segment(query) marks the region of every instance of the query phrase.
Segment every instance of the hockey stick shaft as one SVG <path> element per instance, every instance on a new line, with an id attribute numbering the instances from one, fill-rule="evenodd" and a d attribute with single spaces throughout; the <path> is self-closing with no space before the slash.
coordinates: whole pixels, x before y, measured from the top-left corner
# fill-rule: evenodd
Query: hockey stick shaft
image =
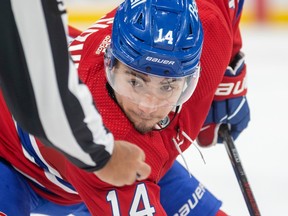
<path id="1" fill-rule="evenodd" d="M 232 137 L 231 137 L 228 125 L 224 124 L 222 126 L 221 124 L 219 131 L 219 135 L 223 138 L 225 147 L 228 154 L 235 173 L 237 179 L 243 195 L 248 209 L 251 216 L 259 216 L 261 215 L 259 210 L 248 180 L 243 168 L 238 152 L 235 145 Z"/>

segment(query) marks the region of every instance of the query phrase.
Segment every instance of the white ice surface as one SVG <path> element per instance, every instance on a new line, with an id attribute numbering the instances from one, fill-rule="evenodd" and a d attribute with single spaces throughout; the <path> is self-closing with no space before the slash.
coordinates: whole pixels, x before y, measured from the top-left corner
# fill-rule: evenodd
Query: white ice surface
<path id="1" fill-rule="evenodd" d="M 248 96 L 251 112 L 251 121 L 248 128 L 240 136 L 235 142 L 245 171 L 262 216 L 284 216 L 288 215 L 287 194 L 288 196 L 288 81 L 288 26 L 279 28 L 275 27 L 259 26 L 242 27 L 243 42 L 244 46 L 243 50 L 246 54 L 246 59 L 249 79 L 248 81 L 249 89 Z M 223 145 L 218 145 L 214 147 L 206 149 L 200 148 L 207 162 L 205 166 L 197 150 L 192 145 L 184 154 L 186 159 L 193 174 L 215 195 L 223 201 L 222 209 L 233 216 L 249 216 L 246 205 L 230 162 L 225 149 Z M 182 162 L 181 157 L 178 161 Z"/>
<path id="2" fill-rule="evenodd" d="M 288 26 L 284 28 L 261 26 L 242 27 L 243 41 L 244 46 L 243 50 L 246 54 L 246 58 L 248 75 L 248 99 L 251 111 L 251 121 L 248 127 L 235 142 L 242 163 L 262 216 L 288 216 L 288 210 L 287 200 L 288 188 L 288 104 Z M 196 149 L 192 146 L 185 152 L 185 156 L 189 162 L 191 172 L 215 195 L 223 201 L 223 209 L 232 216 L 248 216 L 249 214 L 236 178 L 224 146 L 218 145 L 214 147 L 206 149 L 200 148 L 206 160 L 206 166 L 202 161 Z M 193 153 L 194 157 L 190 157 Z"/>

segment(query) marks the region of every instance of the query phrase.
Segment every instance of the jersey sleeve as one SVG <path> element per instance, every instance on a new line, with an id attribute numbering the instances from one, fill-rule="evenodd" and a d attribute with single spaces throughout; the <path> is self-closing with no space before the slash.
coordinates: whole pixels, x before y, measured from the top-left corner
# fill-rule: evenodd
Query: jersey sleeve
<path id="1" fill-rule="evenodd" d="M 0 74 L 1 88 L 7 104 L 13 116 L 23 129 L 36 136 L 45 144 L 53 147 L 61 152 L 75 165 L 88 171 L 94 171 L 103 167 L 107 162 L 112 154 L 114 142 L 113 136 L 103 124 L 102 119 L 95 105 L 89 89 L 79 79 L 77 71 L 68 52 L 66 36 L 66 11 L 62 1 L 48 0 L 27 2 L 23 1 L 5 0 L 1 3 L 0 12 Z"/>

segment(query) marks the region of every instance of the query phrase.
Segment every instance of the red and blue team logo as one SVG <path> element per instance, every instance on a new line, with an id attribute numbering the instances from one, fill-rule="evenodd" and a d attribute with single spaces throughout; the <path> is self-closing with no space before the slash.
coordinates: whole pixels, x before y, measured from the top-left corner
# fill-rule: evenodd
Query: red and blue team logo
<path id="1" fill-rule="evenodd" d="M 0 211 L 0 216 L 7 216 L 5 213 L 1 212 Z"/>

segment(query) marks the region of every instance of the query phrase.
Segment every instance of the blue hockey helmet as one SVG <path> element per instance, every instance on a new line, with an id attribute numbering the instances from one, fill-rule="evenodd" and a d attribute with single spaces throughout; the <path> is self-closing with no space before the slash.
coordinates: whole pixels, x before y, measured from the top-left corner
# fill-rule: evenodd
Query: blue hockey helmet
<path id="1" fill-rule="evenodd" d="M 113 27 L 111 49 L 112 53 L 117 59 L 136 70 L 145 73 L 151 73 L 155 75 L 169 77 L 184 77 L 193 73 L 194 69 L 198 66 L 202 49 L 203 37 L 202 26 L 198 14 L 198 9 L 194 0 L 126 0 L 120 6 L 115 16 Z"/>
<path id="2" fill-rule="evenodd" d="M 187 82 L 183 89 L 183 94 L 175 105 L 183 104 L 192 94 L 197 84 L 199 73 L 199 65 L 203 42 L 203 33 L 197 7 L 195 0 L 125 0 L 119 7 L 114 19 L 111 44 L 108 49 L 105 61 L 110 63 L 106 68 L 108 81 L 115 90 L 111 70 L 115 58 L 122 63 L 136 71 L 145 74 L 168 78 L 187 78 Z"/>

